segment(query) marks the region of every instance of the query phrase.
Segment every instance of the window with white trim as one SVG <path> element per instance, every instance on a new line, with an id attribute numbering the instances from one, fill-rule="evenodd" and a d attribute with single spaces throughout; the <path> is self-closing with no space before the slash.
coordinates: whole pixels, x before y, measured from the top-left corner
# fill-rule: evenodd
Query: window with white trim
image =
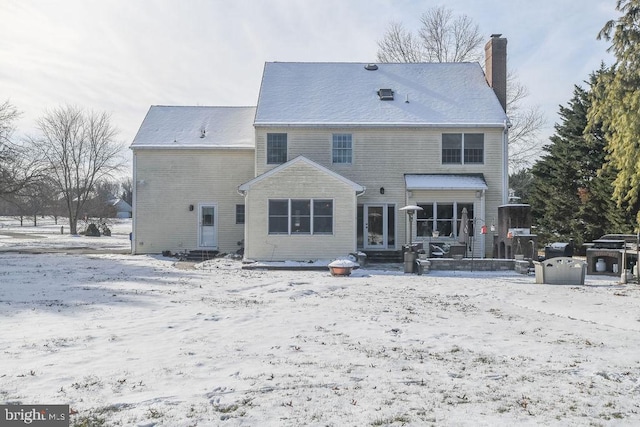
<path id="1" fill-rule="evenodd" d="M 333 200 L 329 199 L 270 199 L 268 205 L 268 234 L 287 234 L 291 235 L 306 234 L 333 234 Z"/>
<path id="2" fill-rule="evenodd" d="M 335 164 L 352 164 L 352 134 L 333 134 L 332 139 L 332 162 Z"/>
<path id="3" fill-rule="evenodd" d="M 287 133 L 267 133 L 266 156 L 267 164 L 281 164 L 287 161 Z"/>
<path id="4" fill-rule="evenodd" d="M 236 204 L 236 214 L 235 212 L 236 220 L 236 224 L 244 224 L 245 222 L 245 205 L 243 204 Z"/>
<path id="5" fill-rule="evenodd" d="M 480 133 L 442 133 L 442 164 L 484 164 L 484 134 Z"/>

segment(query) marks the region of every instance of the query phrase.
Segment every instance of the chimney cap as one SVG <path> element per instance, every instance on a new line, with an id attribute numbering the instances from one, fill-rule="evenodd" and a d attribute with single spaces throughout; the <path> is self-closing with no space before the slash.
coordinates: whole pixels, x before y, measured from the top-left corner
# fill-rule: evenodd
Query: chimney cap
<path id="1" fill-rule="evenodd" d="M 498 38 L 502 36 L 502 34 L 500 33 L 495 33 L 491 34 L 491 37 L 494 38 Z"/>

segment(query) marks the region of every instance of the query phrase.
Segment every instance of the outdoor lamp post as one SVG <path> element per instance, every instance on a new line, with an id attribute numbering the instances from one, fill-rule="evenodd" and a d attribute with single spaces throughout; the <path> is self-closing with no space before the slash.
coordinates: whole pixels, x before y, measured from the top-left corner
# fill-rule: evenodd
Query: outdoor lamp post
<path id="1" fill-rule="evenodd" d="M 414 214 L 418 211 L 422 211 L 424 209 L 419 206 L 415 205 L 408 205 L 399 209 L 400 211 L 404 211 L 407 213 L 409 222 L 409 233 L 407 245 L 410 246 L 412 238 L 412 226 Z"/>

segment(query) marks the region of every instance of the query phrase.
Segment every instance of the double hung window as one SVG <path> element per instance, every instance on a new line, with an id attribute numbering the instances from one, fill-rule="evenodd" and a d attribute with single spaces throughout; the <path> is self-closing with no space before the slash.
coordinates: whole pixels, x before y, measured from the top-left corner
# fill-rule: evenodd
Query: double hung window
<path id="1" fill-rule="evenodd" d="M 442 136 L 442 164 L 484 164 L 484 134 L 474 133 L 444 133 Z"/>
<path id="2" fill-rule="evenodd" d="M 266 152 L 267 164 L 281 164 L 287 161 L 287 133 L 267 133 L 267 143 Z"/>
<path id="3" fill-rule="evenodd" d="M 332 162 L 335 164 L 352 164 L 352 134 L 333 134 L 332 145 Z"/>

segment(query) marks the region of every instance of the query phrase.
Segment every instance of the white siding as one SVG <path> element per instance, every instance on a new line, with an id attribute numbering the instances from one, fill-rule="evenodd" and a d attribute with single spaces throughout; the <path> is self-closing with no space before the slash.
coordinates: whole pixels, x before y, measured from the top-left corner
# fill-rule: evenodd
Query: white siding
<path id="1" fill-rule="evenodd" d="M 216 204 L 217 210 L 218 251 L 231 253 L 239 249 L 237 242 L 244 238 L 244 225 L 236 224 L 235 211 L 236 204 L 244 204 L 244 200 L 237 192 L 237 187 L 253 177 L 254 150 L 217 150 L 213 149 L 191 150 L 163 150 L 159 149 L 147 150 L 134 150 L 135 177 L 134 222 L 134 253 L 159 253 L 165 250 L 177 251 L 198 249 L 198 204 Z M 193 212 L 188 209 L 190 205 L 194 206 Z"/>
<path id="2" fill-rule="evenodd" d="M 498 206 L 502 204 L 502 175 L 503 167 L 502 128 L 341 128 L 257 127 L 256 134 L 255 176 L 260 175 L 278 165 L 267 165 L 265 159 L 267 133 L 288 133 L 288 160 L 302 155 L 367 188 L 366 194 L 358 199 L 358 203 L 394 203 L 400 207 L 408 203 L 408 195 L 405 190 L 404 174 L 436 173 L 459 174 L 471 173 L 484 175 L 488 188 L 485 194 L 485 212 L 477 211 L 477 217 L 481 217 L 489 225 L 497 215 Z M 442 165 L 441 160 L 441 133 L 484 133 L 484 164 L 476 165 Z M 353 165 L 332 165 L 332 133 L 349 133 L 353 135 Z M 405 234 L 408 230 L 406 215 L 398 215 L 398 234 L 395 241 L 404 243 L 406 239 Z M 492 244 L 487 241 L 485 253 L 490 254 Z M 384 195 L 380 194 L 380 187 L 384 187 Z"/>
<path id="3" fill-rule="evenodd" d="M 290 166 L 276 174 L 254 183 L 248 191 L 246 198 L 248 232 L 246 237 L 245 258 L 253 260 L 270 261 L 329 259 L 347 255 L 355 250 L 356 195 L 353 187 L 303 162 L 299 162 Z M 269 235 L 268 230 L 268 199 L 291 199 L 332 199 L 334 212 L 333 235 Z"/>

